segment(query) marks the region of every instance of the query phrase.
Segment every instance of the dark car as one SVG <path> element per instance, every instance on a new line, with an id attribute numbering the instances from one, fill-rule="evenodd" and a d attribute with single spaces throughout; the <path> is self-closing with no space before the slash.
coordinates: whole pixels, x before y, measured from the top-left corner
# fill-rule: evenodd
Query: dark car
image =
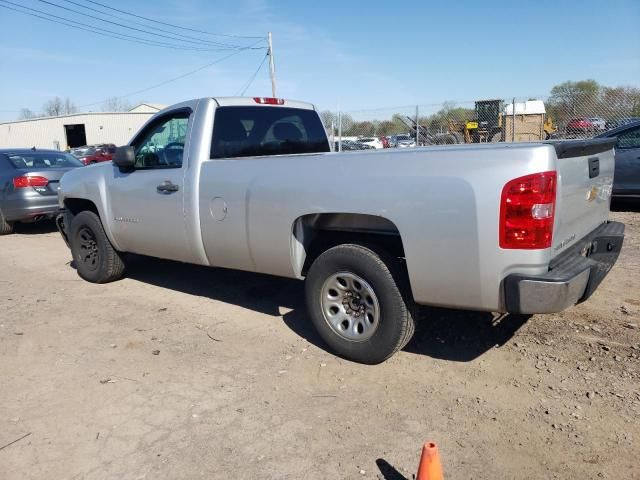
<path id="1" fill-rule="evenodd" d="M 617 137 L 617 142 L 615 150 L 615 169 L 613 189 L 613 197 L 621 197 L 640 198 L 640 121 L 626 124 L 614 129 L 601 134 L 596 138 L 610 138 Z"/>
<path id="2" fill-rule="evenodd" d="M 43 219 L 49 219 L 54 217 L 58 210 L 57 194 L 58 184 L 64 173 L 74 168 L 83 167 L 82 163 L 71 155 L 67 153 L 51 150 L 17 149 L 0 149 L 0 235 L 12 233 L 15 222 L 31 222 Z"/>
<path id="3" fill-rule="evenodd" d="M 611 120 L 606 122 L 605 127 L 606 130 L 614 129 L 615 128 L 634 123 L 640 121 L 640 117 L 625 117 L 627 118 L 622 118 Z"/>
<path id="4" fill-rule="evenodd" d="M 100 144 L 98 145 L 82 147 L 72 150 L 71 153 L 73 155 L 85 165 L 87 165 L 112 160 L 116 150 L 116 146 L 113 144 Z"/>
<path id="5" fill-rule="evenodd" d="M 356 141 L 348 140 L 342 140 L 342 151 L 366 150 L 372 150 L 376 148 L 363 143 L 361 143 Z M 335 141 L 334 147 L 334 151 L 339 151 L 339 142 Z"/>

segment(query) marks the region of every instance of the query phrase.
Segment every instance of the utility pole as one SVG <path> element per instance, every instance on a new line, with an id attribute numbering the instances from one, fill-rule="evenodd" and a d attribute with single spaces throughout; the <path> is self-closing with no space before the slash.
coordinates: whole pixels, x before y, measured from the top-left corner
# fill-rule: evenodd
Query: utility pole
<path id="1" fill-rule="evenodd" d="M 420 106 L 416 105 L 416 117 L 415 121 L 416 129 L 416 147 L 418 147 L 420 146 L 419 141 L 420 136 L 419 129 L 419 107 Z"/>
<path id="2" fill-rule="evenodd" d="M 270 69 L 270 73 L 272 88 L 272 97 L 276 98 L 276 89 L 275 68 L 274 61 L 273 48 L 272 33 L 268 31 L 268 50 Z"/>

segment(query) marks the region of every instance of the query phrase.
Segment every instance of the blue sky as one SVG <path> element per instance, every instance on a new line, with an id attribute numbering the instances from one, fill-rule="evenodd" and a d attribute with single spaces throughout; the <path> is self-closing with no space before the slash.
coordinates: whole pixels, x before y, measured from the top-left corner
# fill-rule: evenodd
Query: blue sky
<path id="1" fill-rule="evenodd" d="M 315 102 L 320 108 L 354 110 L 490 98 L 533 97 L 547 94 L 552 86 L 563 81 L 593 78 L 606 85 L 640 85 L 640 0 L 580 1 L 426 1 L 386 2 L 263 0 L 159 0 L 149 1 L 101 0 L 109 5 L 167 22 L 207 31 L 259 36 L 273 31 L 279 96 Z M 99 110 L 103 98 L 126 94 L 180 75 L 223 56 L 225 52 L 186 52 L 129 43 L 79 31 L 0 8 L 0 120 L 14 119 L 22 107 L 38 111 L 51 96 L 69 97 L 78 105 L 99 103 L 86 109 Z M 133 104 L 142 101 L 173 103 L 194 97 L 236 94 L 258 66 L 265 51 L 252 49 L 183 79 L 128 98 Z M 270 86 L 266 64 L 246 94 L 270 95 Z M 18 4 L 81 20 L 80 17 L 35 0 L 11 0 Z M 78 10 L 82 9 L 64 0 L 50 1 Z"/>

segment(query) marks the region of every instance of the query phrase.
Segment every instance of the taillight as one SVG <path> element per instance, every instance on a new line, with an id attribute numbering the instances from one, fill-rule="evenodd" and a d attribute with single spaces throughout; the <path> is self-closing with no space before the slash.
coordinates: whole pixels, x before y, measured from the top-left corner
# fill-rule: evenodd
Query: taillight
<path id="1" fill-rule="evenodd" d="M 284 99 L 275 98 L 271 97 L 253 97 L 254 101 L 259 104 L 274 105 L 283 105 L 284 103 Z"/>
<path id="2" fill-rule="evenodd" d="M 47 178 L 40 176 L 22 176 L 13 178 L 13 184 L 15 188 L 38 187 L 46 187 L 49 182 Z"/>
<path id="3" fill-rule="evenodd" d="M 549 171 L 529 175 L 517 178 L 508 182 L 502 190 L 500 212 L 499 241 L 500 247 L 504 249 L 542 249 L 551 247 L 555 210 L 557 175 L 555 171 Z"/>

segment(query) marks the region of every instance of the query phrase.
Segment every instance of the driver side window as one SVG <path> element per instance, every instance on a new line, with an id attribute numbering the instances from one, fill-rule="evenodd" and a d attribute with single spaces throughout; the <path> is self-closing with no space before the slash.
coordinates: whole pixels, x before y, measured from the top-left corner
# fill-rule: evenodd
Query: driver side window
<path id="1" fill-rule="evenodd" d="M 182 165 L 189 115 L 186 111 L 161 118 L 149 126 L 133 144 L 135 151 L 135 169 L 147 169 L 180 168 Z"/>

